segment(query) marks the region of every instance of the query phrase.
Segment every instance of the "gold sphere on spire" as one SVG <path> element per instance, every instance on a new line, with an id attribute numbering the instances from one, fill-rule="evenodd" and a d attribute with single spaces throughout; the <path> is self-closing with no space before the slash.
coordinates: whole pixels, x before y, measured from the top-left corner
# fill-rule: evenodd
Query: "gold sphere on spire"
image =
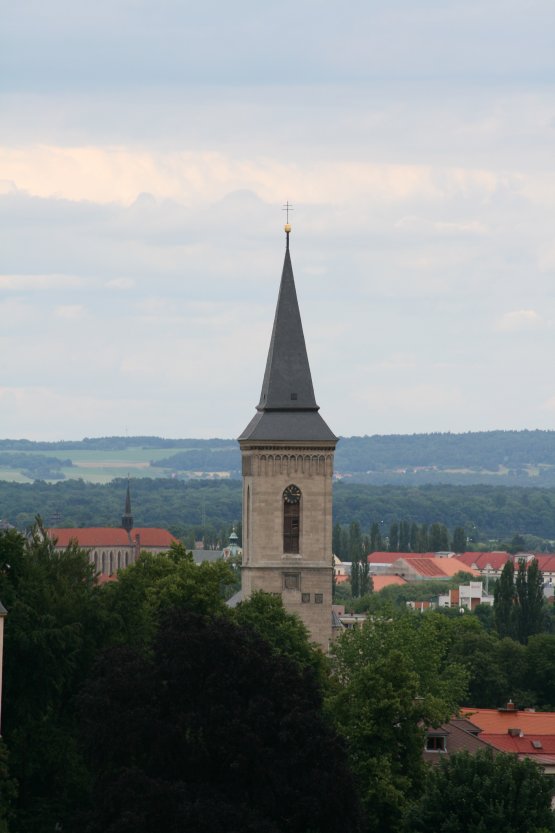
<path id="1" fill-rule="evenodd" d="M 287 223 L 284 226 L 284 230 L 288 235 L 291 231 L 291 224 Z"/>

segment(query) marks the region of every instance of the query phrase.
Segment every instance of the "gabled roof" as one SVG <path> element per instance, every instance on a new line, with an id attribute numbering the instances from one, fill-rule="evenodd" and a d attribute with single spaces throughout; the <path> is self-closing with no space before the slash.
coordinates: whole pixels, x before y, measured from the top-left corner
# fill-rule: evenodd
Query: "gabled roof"
<path id="1" fill-rule="evenodd" d="M 502 735 L 493 733 L 482 732 L 480 736 L 485 742 L 500 750 L 528 756 L 544 755 L 555 756 L 555 736 L 548 734 L 526 734 L 523 736 L 513 736 L 507 733 Z"/>
<path id="2" fill-rule="evenodd" d="M 367 556 L 367 560 L 369 564 L 390 564 L 399 559 L 400 558 L 406 559 L 421 558 L 435 558 L 437 554 L 433 553 L 392 552 L 388 551 L 374 551 Z"/>
<path id="3" fill-rule="evenodd" d="M 481 570 L 485 570 L 488 565 L 494 570 L 498 571 L 502 569 L 507 561 L 511 559 L 509 553 L 502 551 L 494 551 L 490 552 L 468 552 L 457 554 L 457 558 L 464 563 L 469 566 L 476 564 L 477 569 Z"/>
<path id="4" fill-rule="evenodd" d="M 555 572 L 555 555 L 545 554 L 536 554 L 535 557 L 538 562 L 539 568 L 541 572 Z"/>
<path id="5" fill-rule="evenodd" d="M 388 586 L 395 585 L 403 585 L 407 583 L 406 579 L 396 575 L 373 575 L 372 577 L 374 592 L 378 592 Z"/>
<path id="6" fill-rule="evenodd" d="M 524 734 L 534 736 L 539 735 L 548 735 L 555 736 L 555 712 L 537 712 L 515 709 L 506 710 L 498 709 L 465 708 L 461 710 L 462 714 L 485 733 L 499 735 L 507 735 L 509 729 L 519 728 Z"/>
<path id="7" fill-rule="evenodd" d="M 177 539 L 166 530 L 159 528 L 151 528 L 135 527 L 129 535 L 123 528 L 99 527 L 87 527 L 85 528 L 51 528 L 47 530 L 48 536 L 57 542 L 57 547 L 64 548 L 69 546 L 72 541 L 76 541 L 79 546 L 84 548 L 105 547 L 118 547 L 130 546 L 135 543 L 138 534 L 140 538 L 140 547 L 168 549 L 173 542 L 177 543 Z"/>
<path id="8" fill-rule="evenodd" d="M 446 739 L 446 753 L 451 754 L 464 750 L 472 754 L 489 746 L 482 738 L 482 736 L 478 736 L 461 725 L 461 721 L 449 721 L 436 729 L 430 728 L 427 732 L 427 736 L 444 735 Z M 438 764 L 441 759 L 442 755 L 435 752 L 431 752 L 425 750 L 423 756 L 426 761 L 433 764 Z"/>
<path id="9" fill-rule="evenodd" d="M 240 436 L 239 441 L 261 440 L 266 441 L 315 441 L 336 443 L 337 439 L 318 413 L 319 409 L 315 399 L 310 369 L 296 292 L 289 249 L 289 234 L 287 234 L 287 244 L 273 328 L 259 403 L 257 407 L 258 412 Z"/>
<path id="10" fill-rule="evenodd" d="M 459 572 L 466 572 L 478 577 L 479 573 L 475 570 L 462 563 L 458 558 L 436 558 L 418 557 L 408 558 L 403 557 L 392 563 L 392 568 L 400 572 L 407 571 L 411 571 L 427 578 L 444 578 L 453 576 Z"/>

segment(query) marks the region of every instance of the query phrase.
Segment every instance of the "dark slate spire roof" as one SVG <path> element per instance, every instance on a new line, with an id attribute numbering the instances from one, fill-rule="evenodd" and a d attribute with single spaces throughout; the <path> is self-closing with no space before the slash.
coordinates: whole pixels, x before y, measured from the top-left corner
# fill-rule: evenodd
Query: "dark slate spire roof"
<path id="1" fill-rule="evenodd" d="M 129 478 L 128 480 L 124 513 L 122 517 L 121 527 L 129 533 L 133 528 L 133 518 L 131 512 L 130 483 L 129 485 Z"/>
<path id="2" fill-rule="evenodd" d="M 316 403 L 295 286 L 289 248 L 289 234 L 287 231 L 287 244 L 273 328 L 259 404 L 256 408 L 258 412 L 238 440 L 258 440 L 337 441 L 335 436 L 318 413 L 319 407 Z"/>
<path id="3" fill-rule="evenodd" d="M 318 410 L 315 398 L 295 286 L 289 249 L 287 245 L 271 340 L 258 410 L 290 409 L 299 410 Z"/>

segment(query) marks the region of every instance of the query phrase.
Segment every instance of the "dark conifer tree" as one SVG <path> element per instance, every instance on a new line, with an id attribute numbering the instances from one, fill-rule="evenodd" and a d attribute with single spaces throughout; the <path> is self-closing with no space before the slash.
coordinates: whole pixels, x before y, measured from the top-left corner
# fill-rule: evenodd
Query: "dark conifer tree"
<path id="1" fill-rule="evenodd" d="M 459 526 L 454 529 L 452 544 L 452 550 L 456 553 L 462 553 L 466 551 L 466 535 L 464 527 Z"/>
<path id="2" fill-rule="evenodd" d="M 500 576 L 495 586 L 494 595 L 494 614 L 496 630 L 501 638 L 514 636 L 514 609 L 515 597 L 514 574 L 514 565 L 511 559 L 504 566 Z"/>
<path id="3" fill-rule="evenodd" d="M 399 528 L 397 523 L 393 522 L 390 526 L 389 535 L 389 546 L 388 548 L 390 552 L 399 552 Z"/>
<path id="4" fill-rule="evenodd" d="M 399 527 L 399 552 L 408 552 L 410 549 L 410 524 L 406 521 L 401 521 Z"/>
<path id="5" fill-rule="evenodd" d="M 370 550 L 371 552 L 383 550 L 383 543 L 379 525 L 377 522 L 373 522 L 371 526 L 370 539 Z"/>

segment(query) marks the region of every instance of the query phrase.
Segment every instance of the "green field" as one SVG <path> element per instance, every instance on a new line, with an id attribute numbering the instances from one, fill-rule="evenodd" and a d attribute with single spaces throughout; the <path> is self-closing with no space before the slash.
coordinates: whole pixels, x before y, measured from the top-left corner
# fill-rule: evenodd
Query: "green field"
<path id="1" fill-rule="evenodd" d="M 167 478 L 172 475 L 169 469 L 150 465 L 151 461 L 163 460 L 183 450 L 183 447 L 152 448 L 138 446 L 111 451 L 81 450 L 21 451 L 17 453 L 35 457 L 39 455 L 46 458 L 70 459 L 73 465 L 58 468 L 67 479 L 80 479 L 93 483 L 107 483 L 114 479 L 129 475 L 134 478 L 146 477 L 153 478 Z M 2 466 L 0 470 L 0 480 L 23 483 L 33 482 L 35 478 L 27 476 L 19 469 Z M 47 478 L 43 478 L 48 482 L 55 482 Z"/>

